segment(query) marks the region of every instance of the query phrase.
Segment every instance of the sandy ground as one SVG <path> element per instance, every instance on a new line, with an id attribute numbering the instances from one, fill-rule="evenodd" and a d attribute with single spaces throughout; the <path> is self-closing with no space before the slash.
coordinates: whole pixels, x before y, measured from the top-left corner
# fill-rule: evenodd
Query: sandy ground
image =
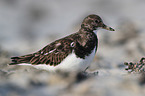
<path id="1" fill-rule="evenodd" d="M 5 0 L 0 0 L 0 96 L 145 96 L 145 74 L 135 73 L 136 72 L 129 74 L 125 69 L 124 62 L 139 62 L 140 58 L 145 57 L 145 13 L 144 15 L 145 7 L 145 0 L 71 0 L 73 1 L 67 0 Z M 109 32 L 105 30 L 99 30 L 98 32 L 99 44 L 98 48 L 97 53 L 88 71 L 92 73 L 92 72 L 99 71 L 98 75 L 88 78 L 82 79 L 79 74 L 69 73 L 52 73 L 42 70 L 35 69 L 30 67 L 20 66 L 6 66 L 10 61 L 10 57 L 13 56 L 23 55 L 29 53 L 35 52 L 41 48 L 48 44 L 54 40 L 72 33 L 78 31 L 83 18 L 92 13 L 97 14 L 101 16 L 105 24 L 112 27 L 117 31 L 113 32 Z"/>

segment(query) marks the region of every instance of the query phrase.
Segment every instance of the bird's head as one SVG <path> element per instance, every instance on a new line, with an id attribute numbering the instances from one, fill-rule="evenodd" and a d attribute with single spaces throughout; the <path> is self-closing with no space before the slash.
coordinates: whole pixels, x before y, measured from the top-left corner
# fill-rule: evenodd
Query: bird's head
<path id="1" fill-rule="evenodd" d="M 93 31 L 101 28 L 101 29 L 105 29 L 111 31 L 116 31 L 114 29 L 105 25 L 100 17 L 97 15 L 92 14 L 92 15 L 87 16 L 83 21 L 81 27 L 82 28 L 86 28 L 84 29 Z"/>

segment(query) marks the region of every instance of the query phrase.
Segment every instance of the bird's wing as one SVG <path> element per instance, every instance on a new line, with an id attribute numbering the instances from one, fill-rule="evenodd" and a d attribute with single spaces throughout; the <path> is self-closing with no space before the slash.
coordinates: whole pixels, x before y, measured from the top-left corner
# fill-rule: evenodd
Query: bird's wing
<path id="1" fill-rule="evenodd" d="M 12 59 L 12 63 L 10 63 L 10 65 L 14 65 L 22 63 L 28 63 L 34 65 L 44 64 L 48 64 L 54 66 L 58 65 L 62 60 L 63 60 L 74 50 L 75 42 L 69 38 L 64 38 L 59 40 L 58 40 L 46 46 L 42 49 L 35 53 L 22 56 L 14 57 L 10 58 Z"/>

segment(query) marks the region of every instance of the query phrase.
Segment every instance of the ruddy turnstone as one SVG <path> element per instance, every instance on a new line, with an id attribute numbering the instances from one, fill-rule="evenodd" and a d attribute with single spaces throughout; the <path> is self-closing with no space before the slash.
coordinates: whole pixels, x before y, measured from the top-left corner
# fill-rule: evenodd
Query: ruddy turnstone
<path id="1" fill-rule="evenodd" d="M 114 31 L 114 29 L 105 25 L 102 20 L 98 15 L 93 14 L 88 16 L 82 21 L 81 27 L 79 31 L 75 33 L 65 37 L 57 40 L 49 44 L 37 52 L 30 54 L 22 56 L 15 57 L 11 57 L 12 61 L 9 65 L 27 65 L 34 66 L 35 68 L 48 70 L 51 71 L 61 70 L 64 71 L 77 71 L 81 72 L 87 69 L 93 59 L 97 50 L 98 44 L 98 40 L 97 36 L 96 31 L 97 30 L 100 28 L 112 31 Z"/>

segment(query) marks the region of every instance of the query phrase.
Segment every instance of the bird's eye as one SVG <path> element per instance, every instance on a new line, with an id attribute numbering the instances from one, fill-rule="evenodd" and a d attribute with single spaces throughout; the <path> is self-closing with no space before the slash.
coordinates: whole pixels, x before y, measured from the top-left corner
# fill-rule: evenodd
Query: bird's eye
<path id="1" fill-rule="evenodd" d="M 97 20 L 94 22 L 99 23 L 99 21 Z"/>

